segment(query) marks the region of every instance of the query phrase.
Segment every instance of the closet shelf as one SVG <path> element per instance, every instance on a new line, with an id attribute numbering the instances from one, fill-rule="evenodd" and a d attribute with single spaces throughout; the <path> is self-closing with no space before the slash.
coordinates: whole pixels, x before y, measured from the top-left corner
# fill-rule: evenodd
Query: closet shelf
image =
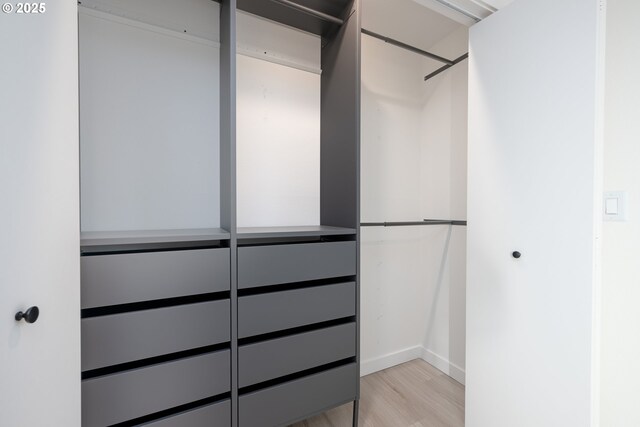
<path id="1" fill-rule="evenodd" d="M 342 18 L 350 2 L 349 0 L 318 1 L 316 0 L 309 1 L 293 0 L 238 0 L 237 5 L 238 9 L 299 29 L 303 31 L 322 36 L 326 36 L 334 29 L 344 23 Z"/>
<path id="2" fill-rule="evenodd" d="M 208 228 L 204 229 L 188 229 L 112 231 L 81 232 L 81 249 L 82 253 L 98 252 L 108 247 L 126 249 L 148 248 L 177 247 L 182 246 L 186 247 L 201 246 L 208 242 L 216 242 L 230 240 L 230 233 L 226 230 L 219 228 Z"/>
<path id="3" fill-rule="evenodd" d="M 339 227 L 327 226 L 320 225 L 318 226 L 297 226 L 275 227 L 238 227 L 238 239 L 280 238 L 301 237 L 332 236 L 341 235 L 354 235 L 357 233 L 356 229 Z"/>

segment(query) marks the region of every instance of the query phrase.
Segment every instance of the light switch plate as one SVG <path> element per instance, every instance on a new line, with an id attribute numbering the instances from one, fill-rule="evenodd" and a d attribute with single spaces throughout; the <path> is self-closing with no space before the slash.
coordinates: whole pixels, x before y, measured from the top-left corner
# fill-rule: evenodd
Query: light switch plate
<path id="1" fill-rule="evenodd" d="M 628 212 L 627 192 L 621 191 L 617 191 L 613 192 L 604 192 L 603 209 L 604 221 L 626 221 Z"/>

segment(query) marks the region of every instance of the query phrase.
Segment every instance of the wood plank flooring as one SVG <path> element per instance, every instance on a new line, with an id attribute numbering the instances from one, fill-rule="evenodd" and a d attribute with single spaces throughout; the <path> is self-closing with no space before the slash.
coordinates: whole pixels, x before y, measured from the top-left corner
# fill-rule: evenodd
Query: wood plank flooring
<path id="1" fill-rule="evenodd" d="M 452 379 L 422 360 L 414 360 L 361 378 L 360 427 L 464 427 L 464 386 Z M 348 404 L 296 424 L 292 427 L 351 427 L 352 404 Z"/>

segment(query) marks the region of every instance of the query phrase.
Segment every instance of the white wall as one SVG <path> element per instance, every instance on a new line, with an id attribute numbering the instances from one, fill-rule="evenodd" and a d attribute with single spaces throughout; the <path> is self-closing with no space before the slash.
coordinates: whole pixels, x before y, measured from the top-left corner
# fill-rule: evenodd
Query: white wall
<path id="1" fill-rule="evenodd" d="M 171 2 L 108 0 L 86 0 L 80 8 L 80 49 L 82 231 L 205 228 L 219 226 L 219 5 L 209 0 L 188 0 L 188 5 Z M 237 114 L 238 184 L 238 226 L 319 225 L 320 146 L 320 38 L 246 13 L 239 13 L 237 18 L 238 38 Z"/>
<path id="2" fill-rule="evenodd" d="M 149 5 L 148 12 L 156 16 L 140 15 L 139 2 L 133 2 L 123 9 L 120 0 L 99 1 L 93 0 L 79 10 L 80 53 L 81 159 L 81 187 L 82 231 L 93 231 L 198 228 L 219 227 L 219 48 L 217 31 L 219 7 L 216 3 L 191 0 L 189 5 L 183 5 L 182 16 L 168 6 L 174 2 L 163 2 L 162 8 Z M 203 18 L 208 18 L 208 26 L 203 25 Z"/>
<path id="3" fill-rule="evenodd" d="M 237 67 L 237 213 L 238 227 L 316 225 L 320 224 L 320 63 L 321 41 L 319 37 L 254 17 L 240 14 L 238 22 L 239 52 Z"/>
<path id="4" fill-rule="evenodd" d="M 423 76 L 439 66 L 432 61 L 363 35 L 362 92 L 362 220 L 366 222 L 417 220 L 425 218 L 466 219 L 466 63 L 462 64 L 428 83 L 423 82 Z M 362 375 L 419 357 L 423 358 L 464 382 L 465 268 L 465 229 L 460 227 L 434 226 L 428 227 L 362 228 Z M 466 30 L 449 36 L 457 44 L 463 39 L 463 49 L 466 44 Z M 452 54 L 444 42 L 439 48 Z"/>
<path id="5" fill-rule="evenodd" d="M 630 209 L 627 222 L 605 222 L 603 230 L 603 265 L 601 364 L 601 427 L 628 427 L 640 425 L 640 412 L 637 407 L 640 397 L 640 285 L 640 208 L 640 94 L 640 28 L 637 23 L 637 18 L 640 14 L 640 2 L 625 0 L 608 0 L 607 21 L 607 47 L 605 117 L 604 184 L 606 191 L 628 191 Z"/>

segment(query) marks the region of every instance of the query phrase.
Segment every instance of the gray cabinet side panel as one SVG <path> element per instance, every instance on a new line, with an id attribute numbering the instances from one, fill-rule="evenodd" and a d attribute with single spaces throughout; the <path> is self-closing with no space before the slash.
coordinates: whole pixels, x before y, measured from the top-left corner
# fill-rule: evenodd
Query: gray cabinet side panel
<path id="1" fill-rule="evenodd" d="M 352 276 L 356 274 L 356 243 L 352 241 L 345 242 L 315 243 L 284 245 L 243 247 L 238 248 L 238 285 L 239 289 L 269 285 L 280 284 L 336 277 Z"/>
<path id="2" fill-rule="evenodd" d="M 322 65 L 321 88 L 321 223 L 325 225 L 356 228 L 359 222 L 359 174 L 360 152 L 360 35 L 360 0 L 355 0 L 351 7 L 352 13 L 337 33 L 322 50 L 321 59 Z"/>
<path id="3" fill-rule="evenodd" d="M 82 308 L 87 308 L 120 304 L 229 290 L 230 274 L 230 252 L 228 248 L 214 249 L 158 252 L 86 256 L 81 258 L 81 296 Z"/>
<path id="4" fill-rule="evenodd" d="M 349 400 L 354 400 L 356 396 L 356 385 L 358 381 L 356 364 L 350 364 L 252 393 L 240 397 L 239 427 L 272 427 L 286 425 L 324 409 L 328 409 Z"/>
<path id="5" fill-rule="evenodd" d="M 82 370 L 84 371 L 210 345 L 230 341 L 230 300 L 222 300 L 126 313 L 83 319 L 81 323 Z"/>
<path id="6" fill-rule="evenodd" d="M 180 360 L 82 381 L 82 427 L 102 427 L 125 421 L 205 398 L 228 392 L 230 384 L 230 362 L 229 351 L 222 351 Z"/>
<path id="7" fill-rule="evenodd" d="M 229 399 L 221 402 L 202 407 L 148 423 L 143 424 L 144 427 L 228 427 L 231 423 L 231 404 Z"/>
<path id="8" fill-rule="evenodd" d="M 221 227 L 229 231 L 233 235 L 236 230 L 235 222 L 236 194 L 236 53 L 236 0 L 222 0 L 220 10 L 220 142 L 220 206 L 221 210 L 220 217 Z"/>
<path id="9" fill-rule="evenodd" d="M 230 370 L 231 380 L 231 427 L 237 427 L 237 284 L 236 280 L 237 265 L 236 261 L 237 253 L 236 202 L 236 53 L 236 0 L 221 0 L 220 15 L 220 170 L 221 176 L 220 203 L 221 211 L 220 218 L 222 227 L 230 232 L 230 251 L 231 255 L 229 268 L 231 279 L 230 285 L 231 313 L 231 366 Z"/>
<path id="10" fill-rule="evenodd" d="M 345 317 L 353 316 L 356 311 L 356 297 L 355 282 L 330 285 L 241 297 L 238 303 L 239 316 L 238 335 L 242 338 Z"/>
<path id="11" fill-rule="evenodd" d="M 356 323 L 351 323 L 323 329 L 243 346 L 239 350 L 239 386 L 243 387 L 269 380 L 355 356 L 356 350 Z"/>

